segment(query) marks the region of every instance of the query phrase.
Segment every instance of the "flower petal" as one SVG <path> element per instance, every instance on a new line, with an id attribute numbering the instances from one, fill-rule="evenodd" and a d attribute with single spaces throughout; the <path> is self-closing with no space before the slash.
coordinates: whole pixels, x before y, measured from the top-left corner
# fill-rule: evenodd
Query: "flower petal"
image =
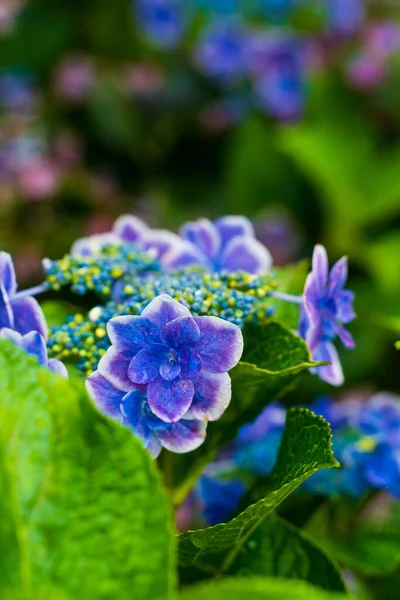
<path id="1" fill-rule="evenodd" d="M 353 337 L 349 331 L 343 327 L 337 322 L 334 323 L 334 328 L 343 345 L 346 349 L 354 349 L 355 347 L 355 342 Z"/>
<path id="2" fill-rule="evenodd" d="M 169 362 L 165 362 L 160 365 L 159 373 L 164 380 L 168 381 L 172 381 L 178 377 L 180 375 L 181 371 L 181 367 L 179 363 L 177 363 L 169 364 Z"/>
<path id="3" fill-rule="evenodd" d="M 153 459 L 156 459 L 159 455 L 162 449 L 162 446 L 160 441 L 158 437 L 154 434 L 155 435 L 152 435 L 148 442 L 145 446 L 145 449 L 149 452 Z"/>
<path id="4" fill-rule="evenodd" d="M 208 269 L 210 266 L 210 262 L 201 250 L 191 243 L 182 241 L 182 243 L 174 249 L 164 255 L 162 262 L 164 267 L 167 271 L 177 271 L 192 266 L 201 266 Z"/>
<path id="5" fill-rule="evenodd" d="M 17 287 L 15 271 L 11 255 L 5 252 L 0 252 L 0 280 L 6 292 L 9 296 L 13 296 L 16 293 Z"/>
<path id="6" fill-rule="evenodd" d="M 322 342 L 313 354 L 313 359 L 317 361 L 329 361 L 331 364 L 327 366 L 312 368 L 311 372 L 318 375 L 320 379 L 334 386 L 341 386 L 344 382 L 344 377 L 342 368 L 338 354 L 336 349 L 332 342 Z"/>
<path id="7" fill-rule="evenodd" d="M 159 328 L 153 322 L 141 316 L 121 316 L 110 319 L 107 325 L 107 332 L 111 342 L 117 351 L 128 356 L 132 357 L 143 348 L 151 344 L 160 342 Z"/>
<path id="8" fill-rule="evenodd" d="M 137 244 L 144 240 L 149 229 L 147 225 L 140 219 L 132 215 L 123 215 L 116 220 L 113 227 L 113 233 L 121 240 L 125 242 Z"/>
<path id="9" fill-rule="evenodd" d="M 86 379 L 86 387 L 88 392 L 98 409 L 109 417 L 121 422 L 122 422 L 123 418 L 120 408 L 121 401 L 125 393 L 117 389 L 102 376 L 98 371 L 96 371 Z"/>
<path id="10" fill-rule="evenodd" d="M 200 339 L 200 331 L 196 323 L 192 317 L 179 317 L 168 323 L 162 328 L 161 335 L 162 340 L 172 348 L 177 349 L 184 348 L 194 344 Z"/>
<path id="11" fill-rule="evenodd" d="M 8 295 L 2 283 L 0 281 L 0 327 L 3 328 L 14 329 L 14 318 L 13 313 Z"/>
<path id="12" fill-rule="evenodd" d="M 231 370 L 239 361 L 243 352 L 243 338 L 241 330 L 235 325 L 218 317 L 213 317 L 203 316 L 194 318 L 200 330 L 201 336 L 195 347 L 202 360 L 204 370 L 216 373 L 221 373 Z"/>
<path id="13" fill-rule="evenodd" d="M 272 264 L 272 256 L 266 247 L 254 238 L 242 236 L 233 238 L 228 244 L 224 250 L 221 259 L 221 267 L 231 272 L 242 270 L 251 274 L 264 274 L 268 272 Z"/>
<path id="14" fill-rule="evenodd" d="M 329 266 L 327 254 L 326 249 L 321 244 L 317 244 L 314 248 L 313 256 L 312 261 L 312 278 L 315 283 L 315 292 L 321 297 L 324 293 L 328 282 Z"/>
<path id="15" fill-rule="evenodd" d="M 254 237 L 254 228 L 250 220 L 243 216 L 229 215 L 220 218 L 215 221 L 215 225 L 221 237 L 224 246 L 235 237 L 239 236 Z"/>
<path id="16" fill-rule="evenodd" d="M 201 358 L 197 351 L 192 348 L 186 348 L 188 349 L 181 350 L 179 354 L 180 359 L 181 373 L 181 377 L 191 379 L 198 375 L 202 369 L 203 363 Z"/>
<path id="17" fill-rule="evenodd" d="M 168 253 L 170 253 L 181 246 L 182 241 L 180 237 L 173 233 L 167 230 L 157 229 L 149 230 L 141 244 L 144 250 L 154 255 L 156 258 L 161 260 Z"/>
<path id="18" fill-rule="evenodd" d="M 195 221 L 186 223 L 180 230 L 180 234 L 183 238 L 196 246 L 208 257 L 213 258 L 217 256 L 221 247 L 221 241 L 218 230 L 212 222 L 204 217 Z"/>
<path id="19" fill-rule="evenodd" d="M 108 244 L 114 244 L 119 241 L 117 237 L 108 231 L 107 233 L 98 234 L 90 236 L 76 240 L 72 246 L 71 251 L 71 256 L 89 257 L 99 252 L 102 248 Z"/>
<path id="20" fill-rule="evenodd" d="M 66 379 L 68 379 L 68 371 L 65 365 L 60 361 L 56 359 L 50 359 L 48 362 L 48 368 L 55 373 L 65 378 Z"/>
<path id="21" fill-rule="evenodd" d="M 47 349 L 45 341 L 43 337 L 36 331 L 32 331 L 22 337 L 22 346 L 27 353 L 36 357 L 38 361 L 41 366 L 47 366 L 48 359 L 47 356 Z"/>
<path id="22" fill-rule="evenodd" d="M 13 342 L 16 346 L 23 347 L 23 338 L 21 334 L 9 328 L 3 328 L 1 329 L 0 330 L 0 336 L 3 338 L 8 339 Z"/>
<path id="23" fill-rule="evenodd" d="M 159 327 L 163 327 L 167 323 L 180 317 L 191 317 L 191 313 L 185 306 L 174 300 L 167 294 L 162 294 L 154 299 L 142 312 L 142 317 L 147 319 Z"/>
<path id="24" fill-rule="evenodd" d="M 206 371 L 202 371 L 195 381 L 195 392 L 192 404 L 184 418 L 213 421 L 218 420 L 222 415 L 230 403 L 231 397 L 231 379 L 227 373 L 211 373 Z"/>
<path id="25" fill-rule="evenodd" d="M 144 405 L 146 402 L 144 393 L 134 390 L 124 396 L 121 402 L 120 409 L 124 417 L 124 424 L 130 428 L 145 444 L 149 441 L 152 435 L 144 409 Z"/>
<path id="26" fill-rule="evenodd" d="M 329 277 L 329 291 L 328 289 L 329 296 L 334 296 L 343 289 L 348 277 L 348 264 L 347 257 L 343 257 L 337 261 L 332 268 Z"/>
<path id="27" fill-rule="evenodd" d="M 156 416 L 166 422 L 172 423 L 181 419 L 185 414 L 189 408 L 192 402 L 194 393 L 194 387 L 192 381 L 185 379 L 176 379 L 170 382 L 164 380 L 160 377 L 149 384 L 147 390 L 149 406 Z"/>
<path id="28" fill-rule="evenodd" d="M 128 371 L 130 363 L 130 359 L 121 354 L 115 349 L 115 348 L 110 347 L 100 361 L 98 365 L 98 372 L 120 391 L 128 392 L 137 388 L 128 375 Z"/>
<path id="29" fill-rule="evenodd" d="M 162 431 L 158 432 L 158 436 L 161 440 L 162 446 L 171 451 L 177 453 L 184 453 L 192 451 L 199 447 L 204 442 L 206 435 L 206 429 L 207 425 L 204 421 L 194 420 L 187 420 L 185 419 L 171 425 L 172 426 Z"/>
<path id="30" fill-rule="evenodd" d="M 337 310 L 336 314 L 336 318 L 343 323 L 346 324 L 352 321 L 356 316 L 353 307 L 353 303 L 355 295 L 353 291 L 347 290 L 343 290 L 337 294 L 336 299 Z"/>
<path id="31" fill-rule="evenodd" d="M 11 306 L 14 317 L 14 328 L 23 335 L 33 331 L 37 331 L 47 340 L 48 333 L 47 326 L 42 310 L 38 302 L 32 297 L 25 297 L 15 300 L 11 299 Z"/>
<path id="32" fill-rule="evenodd" d="M 142 349 L 134 356 L 129 365 L 128 370 L 128 375 L 130 380 L 137 384 L 147 384 L 155 379 L 159 374 L 160 368 L 164 359 L 164 355 L 159 355 L 149 352 L 148 349 Z M 168 350 L 165 346 L 166 352 Z"/>

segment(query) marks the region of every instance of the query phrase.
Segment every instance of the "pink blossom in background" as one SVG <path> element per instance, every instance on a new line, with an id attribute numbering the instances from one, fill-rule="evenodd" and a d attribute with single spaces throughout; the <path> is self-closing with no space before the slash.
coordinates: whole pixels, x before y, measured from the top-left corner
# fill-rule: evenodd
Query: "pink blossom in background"
<path id="1" fill-rule="evenodd" d="M 44 158 L 38 158 L 22 168 L 18 175 L 18 183 L 21 195 L 32 201 L 39 201 L 44 200 L 51 196 L 56 191 L 60 178 L 60 173 L 58 167 L 48 159 Z"/>
<path id="2" fill-rule="evenodd" d="M 90 58 L 83 56 L 71 56 L 65 58 L 58 66 L 55 73 L 55 81 L 54 85 L 56 94 L 66 100 L 73 102 L 79 102 L 85 99 L 92 89 L 95 82 L 94 64 Z"/>
<path id="3" fill-rule="evenodd" d="M 355 87 L 366 91 L 371 90 L 377 87 L 385 80 L 386 74 L 386 69 L 385 65 L 382 61 L 370 56 L 367 54 L 362 54 L 350 61 L 346 69 L 347 80 Z"/>
<path id="4" fill-rule="evenodd" d="M 125 92 L 135 98 L 145 100 L 150 99 L 160 93 L 164 85 L 164 75 L 158 67 L 149 63 L 140 63 L 127 66 L 123 76 L 123 88 Z"/>

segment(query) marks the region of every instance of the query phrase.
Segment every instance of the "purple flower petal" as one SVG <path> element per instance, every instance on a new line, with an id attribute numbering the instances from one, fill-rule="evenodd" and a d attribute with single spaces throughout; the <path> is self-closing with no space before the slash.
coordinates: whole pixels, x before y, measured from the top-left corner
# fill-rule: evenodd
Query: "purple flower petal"
<path id="1" fill-rule="evenodd" d="M 182 241 L 180 245 L 163 257 L 163 265 L 167 271 L 176 271 L 193 266 L 201 266 L 205 268 L 210 268 L 210 263 L 208 259 L 201 250 L 191 243 Z"/>
<path id="2" fill-rule="evenodd" d="M 348 290 L 344 290 L 339 292 L 336 298 L 337 310 L 336 318 L 343 323 L 346 324 L 352 321 L 356 316 L 353 307 L 354 296 L 355 298 L 354 292 Z"/>
<path id="3" fill-rule="evenodd" d="M 113 233 L 121 240 L 125 242 L 137 244 L 144 240 L 149 230 L 146 224 L 138 218 L 132 215 L 123 215 L 116 220 L 113 227 Z"/>
<path id="4" fill-rule="evenodd" d="M 121 402 L 125 393 L 117 389 L 102 376 L 99 371 L 95 371 L 86 381 L 87 391 L 99 410 L 104 413 L 109 417 L 121 422 L 123 419 L 120 407 Z"/>
<path id="5" fill-rule="evenodd" d="M 158 327 L 151 321 L 141 316 L 122 316 L 112 318 L 107 325 L 107 332 L 111 342 L 118 352 L 131 357 L 148 345 L 160 342 L 160 336 Z"/>
<path id="6" fill-rule="evenodd" d="M 328 283 L 329 267 L 328 259 L 326 251 L 323 245 L 317 244 L 314 249 L 312 261 L 312 271 L 307 279 L 309 279 L 311 274 L 313 282 L 313 286 L 318 297 L 322 296 Z M 310 287 L 311 282 L 310 280 L 309 285 Z"/>
<path id="7" fill-rule="evenodd" d="M 147 348 L 141 350 L 134 356 L 129 365 L 128 374 L 130 380 L 137 384 L 148 384 L 159 376 L 159 371 L 165 356 L 159 354 L 151 353 Z M 167 352 L 169 350 L 164 346 L 162 346 Z"/>
<path id="8" fill-rule="evenodd" d="M 184 419 L 178 423 L 174 423 L 171 427 L 163 431 L 157 432 L 162 444 L 166 449 L 176 453 L 183 453 L 192 451 L 199 447 L 204 442 L 206 435 L 206 429 L 207 425 L 205 421 L 191 420 Z"/>
<path id="9" fill-rule="evenodd" d="M 149 384 L 147 390 L 149 406 L 156 416 L 164 421 L 169 423 L 178 421 L 182 418 L 189 408 L 192 402 L 194 393 L 194 385 L 189 379 L 176 379 L 171 382 L 165 381 L 160 377 Z"/>
<path id="10" fill-rule="evenodd" d="M 180 247 L 182 242 L 181 238 L 175 234 L 169 231 L 160 229 L 149 230 L 149 231 L 142 242 L 141 245 L 145 251 L 153 255 L 162 262 L 164 257 Z"/>
<path id="11" fill-rule="evenodd" d="M 114 347 L 110 347 L 100 361 L 98 367 L 99 373 L 111 384 L 119 390 L 126 392 L 136 389 L 134 383 L 128 376 L 128 370 L 130 363 L 130 359 L 119 353 Z"/>
<path id="12" fill-rule="evenodd" d="M 159 455 L 161 451 L 162 447 L 161 443 L 157 436 L 153 434 L 145 446 L 145 449 L 149 452 L 153 459 L 156 459 Z"/>
<path id="13" fill-rule="evenodd" d="M 120 409 L 125 419 L 124 424 L 132 429 L 132 430 L 144 443 L 148 443 L 153 434 L 152 434 L 144 407 L 146 403 L 145 396 L 142 392 L 135 391 L 131 391 L 122 398 Z"/>
<path id="14" fill-rule="evenodd" d="M 242 216 L 225 216 L 215 220 L 215 225 L 221 237 L 223 247 L 235 237 L 239 236 L 254 237 L 255 235 L 253 226 L 250 220 Z"/>
<path id="15" fill-rule="evenodd" d="M 341 341 L 343 345 L 346 349 L 354 349 L 355 347 L 355 342 L 353 337 L 350 332 L 343 327 L 337 322 L 334 324 L 334 328 Z"/>
<path id="16" fill-rule="evenodd" d="M 0 327 L 5 328 L 14 329 L 14 318 L 13 313 L 8 295 L 2 283 L 0 281 Z"/>
<path id="17" fill-rule="evenodd" d="M 48 359 L 47 358 L 47 349 L 45 341 L 43 337 L 36 331 L 32 331 L 24 336 L 23 335 L 22 346 L 27 353 L 36 357 L 38 361 L 41 366 L 47 366 Z"/>
<path id="18" fill-rule="evenodd" d="M 13 296 L 16 293 L 17 289 L 16 277 L 13 262 L 10 254 L 4 252 L 0 252 L 0 280 L 6 292 L 9 296 Z"/>
<path id="19" fill-rule="evenodd" d="M 195 395 L 191 406 L 187 412 L 184 418 L 195 419 L 200 419 L 208 421 L 214 421 L 220 418 L 230 403 L 231 397 L 231 379 L 227 373 L 211 373 L 206 371 L 202 371 L 195 381 Z"/>
<path id="20" fill-rule="evenodd" d="M 328 296 L 334 296 L 342 290 L 347 280 L 348 274 L 348 262 L 346 257 L 343 257 L 337 261 L 332 268 L 329 277 L 329 285 Z"/>
<path id="21" fill-rule="evenodd" d="M 272 259 L 271 255 L 265 246 L 253 238 L 243 236 L 233 238 L 228 244 L 222 253 L 221 264 L 222 268 L 232 272 L 242 270 L 251 274 L 264 274 L 268 272 L 272 264 Z"/>
<path id="22" fill-rule="evenodd" d="M 234 367 L 239 361 L 243 352 L 243 338 L 241 330 L 235 325 L 217 317 L 213 317 L 204 316 L 194 318 L 200 330 L 201 336 L 199 341 L 196 345 L 196 349 L 202 359 L 203 365 L 203 369 L 215 373 L 222 373 L 228 371 Z"/>
<path id="23" fill-rule="evenodd" d="M 181 371 L 181 367 L 178 362 L 174 362 L 171 364 L 168 362 L 164 362 L 160 367 L 159 372 L 162 378 L 167 381 L 172 381 L 180 375 Z"/>
<path id="24" fill-rule="evenodd" d="M 142 312 L 142 317 L 147 319 L 159 327 L 163 327 L 167 323 L 181 317 L 191 317 L 191 313 L 185 306 L 174 300 L 167 294 L 162 294 L 154 299 Z"/>
<path id="25" fill-rule="evenodd" d="M 14 319 L 14 328 L 23 335 L 28 333 L 34 330 L 39 332 L 46 340 L 48 335 L 46 322 L 42 311 L 38 302 L 33 297 L 25 297 L 15 300 L 11 299 L 11 307 L 13 311 Z"/>
<path id="26" fill-rule="evenodd" d="M 331 364 L 327 366 L 313 368 L 311 371 L 319 376 L 321 379 L 334 386 L 341 386 L 344 382 L 344 377 L 342 368 L 338 354 L 336 349 L 332 342 L 322 342 L 313 354 L 313 359 L 317 361 L 329 361 Z"/>
<path id="27" fill-rule="evenodd" d="M 99 252 L 102 248 L 108 244 L 115 244 L 119 241 L 117 237 L 110 232 L 90 236 L 85 238 L 81 238 L 75 241 L 71 249 L 71 255 L 73 256 L 90 257 Z"/>
<path id="28" fill-rule="evenodd" d="M 50 359 L 48 362 L 48 367 L 50 370 L 66 379 L 68 379 L 68 372 L 66 366 L 60 361 L 56 359 Z"/>
<path id="29" fill-rule="evenodd" d="M 212 222 L 207 219 L 203 218 L 193 222 L 189 222 L 182 226 L 180 233 L 182 237 L 196 246 L 208 257 L 213 258 L 217 256 L 221 247 L 221 240 L 218 231 Z"/>
<path id="30" fill-rule="evenodd" d="M 4 328 L 0 329 L 0 336 L 11 341 L 16 345 L 22 348 L 23 344 L 23 338 L 21 334 L 9 328 Z"/>
<path id="31" fill-rule="evenodd" d="M 179 317 L 171 321 L 164 326 L 161 332 L 161 337 L 163 341 L 171 347 L 177 349 L 184 348 L 197 342 L 200 337 L 200 331 L 196 323 L 192 317 Z"/>
<path id="32" fill-rule="evenodd" d="M 183 350 L 179 352 L 181 371 L 181 375 L 183 378 L 187 378 L 191 379 L 197 376 L 202 369 L 203 363 L 201 358 L 197 351 L 192 348 L 188 348 Z"/>

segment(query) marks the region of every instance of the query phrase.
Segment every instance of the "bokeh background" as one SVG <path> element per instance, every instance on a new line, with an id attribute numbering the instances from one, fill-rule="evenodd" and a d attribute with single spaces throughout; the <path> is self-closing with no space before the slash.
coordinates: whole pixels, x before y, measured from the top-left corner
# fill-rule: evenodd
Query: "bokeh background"
<path id="1" fill-rule="evenodd" d="M 353 328 L 358 349 L 342 354 L 347 388 L 400 390 L 400 362 L 393 345 L 400 333 L 400 11 L 396 0 L 87 0 L 0 0 L 0 248 L 13 253 L 21 284 L 27 285 L 41 281 L 41 257 L 56 258 L 66 252 L 77 237 L 108 230 L 116 217 L 125 212 L 135 213 L 152 225 L 177 230 L 185 220 L 202 216 L 213 217 L 223 214 L 245 214 L 253 219 L 259 238 L 269 247 L 279 267 L 310 257 L 315 242 L 325 243 L 332 261 L 347 253 L 351 267 L 350 287 L 356 290 L 357 320 Z M 329 388 L 312 377 L 296 394 L 296 402 L 309 403 L 316 394 Z M 299 293 L 308 265 L 302 262 L 292 277 L 292 290 Z"/>

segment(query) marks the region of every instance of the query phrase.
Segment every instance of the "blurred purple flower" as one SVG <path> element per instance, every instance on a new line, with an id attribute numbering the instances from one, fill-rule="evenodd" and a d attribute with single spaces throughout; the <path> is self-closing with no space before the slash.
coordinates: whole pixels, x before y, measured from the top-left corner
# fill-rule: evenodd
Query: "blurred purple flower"
<path id="1" fill-rule="evenodd" d="M 47 340 L 47 327 L 43 313 L 38 303 L 33 297 L 21 295 L 17 294 L 17 285 L 15 272 L 11 256 L 8 253 L 0 252 L 0 328 L 12 329 L 23 335 L 35 331 L 39 332 Z"/>
<path id="2" fill-rule="evenodd" d="M 141 316 L 125 316 L 112 318 L 106 326 L 112 345 L 99 363 L 98 371 L 110 384 L 126 392 L 131 391 L 132 386 L 146 386 L 147 400 L 151 410 L 158 418 L 167 423 L 175 423 L 183 419 L 218 420 L 229 404 L 231 397 L 231 384 L 228 372 L 239 362 L 243 349 L 243 338 L 240 329 L 235 325 L 216 317 L 193 317 L 187 308 L 167 295 L 160 295 L 144 309 Z"/>
<path id="3" fill-rule="evenodd" d="M 253 74 L 253 85 L 257 104 L 276 118 L 285 121 L 297 120 L 302 115 L 305 99 L 305 84 L 307 61 L 306 45 L 300 40 L 284 34 L 273 32 L 255 35 L 252 41 L 249 60 L 250 68 Z"/>
<path id="4" fill-rule="evenodd" d="M 346 69 L 346 74 L 347 78 L 352 85 L 357 88 L 368 91 L 378 87 L 384 80 L 386 76 L 386 67 L 382 61 L 374 57 L 367 54 L 361 54 L 350 61 Z"/>
<path id="5" fill-rule="evenodd" d="M 180 41 L 185 33 L 188 19 L 187 4 L 182 0 L 137 0 L 133 4 L 140 28 L 144 33 L 154 44 L 163 48 L 170 48 L 176 46 Z"/>
<path id="6" fill-rule="evenodd" d="M 227 81 L 240 78 L 246 74 L 248 62 L 248 48 L 249 36 L 244 25 L 241 21 L 233 20 L 224 20 L 211 24 L 205 31 L 199 43 L 195 53 L 195 61 L 202 72 L 209 76 L 222 81 Z"/>
<path id="7" fill-rule="evenodd" d="M 56 359 L 48 359 L 47 349 L 45 340 L 41 334 L 37 331 L 32 331 L 24 335 L 22 335 L 16 331 L 6 328 L 2 328 L 0 331 L 0 337 L 8 339 L 13 342 L 16 346 L 20 347 L 26 351 L 30 355 L 35 356 L 41 366 L 47 367 L 52 371 L 60 375 L 65 378 L 68 378 L 68 373 L 64 364 L 60 361 Z"/>
<path id="8" fill-rule="evenodd" d="M 347 258 L 343 257 L 332 268 L 330 272 L 326 250 L 322 245 L 316 245 L 313 253 L 312 270 L 308 276 L 305 284 L 299 329 L 301 337 L 305 340 L 310 349 L 313 359 L 319 361 L 330 361 L 330 366 L 319 367 L 314 370 L 322 379 L 333 385 L 342 385 L 344 378 L 339 358 L 332 341 L 338 336 L 345 348 L 353 349 L 355 344 L 351 334 L 342 326 L 351 322 L 356 317 L 353 308 L 354 292 L 344 289 L 348 277 Z"/>
<path id="9" fill-rule="evenodd" d="M 334 33 L 345 35 L 350 35 L 363 25 L 365 14 L 364 0 L 327 0 L 327 16 L 329 29 Z"/>
<path id="10" fill-rule="evenodd" d="M 365 51 L 372 57 L 378 60 L 385 60 L 389 58 L 400 49 L 400 28 L 398 24 L 394 22 L 381 22 L 379 23 L 372 23 L 367 30 L 365 42 Z"/>
<path id="11" fill-rule="evenodd" d="M 83 56 L 67 56 L 58 66 L 55 73 L 55 90 L 58 96 L 71 102 L 80 102 L 86 98 L 93 87 L 95 82 L 95 75 L 93 62 L 89 57 Z"/>
<path id="12" fill-rule="evenodd" d="M 87 388 L 90 395 L 101 412 L 132 430 L 133 434 L 141 440 L 145 448 L 156 458 L 163 447 L 175 453 L 184 453 L 194 450 L 203 443 L 206 433 L 206 421 L 183 419 L 175 423 L 168 423 L 160 419 L 154 414 L 149 406 L 144 390 L 146 386 L 138 386 L 130 381 L 128 392 L 124 384 L 124 390 L 118 389 L 96 370 L 87 380 Z"/>
<path id="13" fill-rule="evenodd" d="M 185 224 L 180 231 L 181 236 L 186 240 L 186 245 L 171 253 L 168 258 L 167 265 L 172 271 L 194 265 L 199 265 L 211 271 L 226 270 L 231 272 L 242 270 L 252 274 L 264 274 L 271 268 L 272 259 L 268 249 L 255 239 L 253 226 L 249 220 L 240 216 L 226 216 L 219 219 L 214 223 L 204 218 Z"/>

